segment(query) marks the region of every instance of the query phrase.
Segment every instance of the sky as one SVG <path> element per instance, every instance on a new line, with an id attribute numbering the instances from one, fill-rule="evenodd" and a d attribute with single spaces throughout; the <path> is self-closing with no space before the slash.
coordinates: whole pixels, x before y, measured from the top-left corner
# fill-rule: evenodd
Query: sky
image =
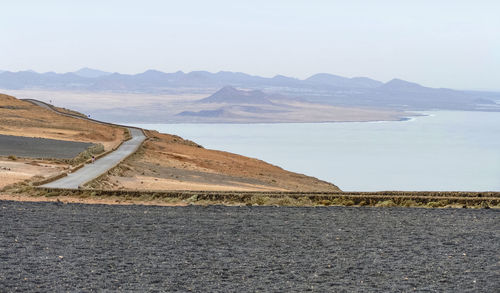
<path id="1" fill-rule="evenodd" d="M 40 72 L 70 72 L 86 66 L 106 71 L 132 74 L 154 69 L 166 72 L 202 70 L 213 72 L 234 71 L 269 77 L 279 74 L 303 79 L 320 72 L 335 74 L 348 77 L 365 76 L 386 82 L 396 77 L 429 86 L 464 89 L 500 90 L 500 0 L 454 1 L 400 0 L 358 1 L 282 0 L 225 1 L 215 0 L 207 1 L 179 0 L 173 1 L 113 1 L 54 1 L 2 0 L 0 11 L 0 70 L 18 71 L 31 69 Z"/>

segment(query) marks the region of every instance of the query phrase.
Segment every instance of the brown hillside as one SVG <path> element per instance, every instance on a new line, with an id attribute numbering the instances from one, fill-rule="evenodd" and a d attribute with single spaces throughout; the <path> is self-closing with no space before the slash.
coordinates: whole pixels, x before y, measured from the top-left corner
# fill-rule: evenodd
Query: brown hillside
<path id="1" fill-rule="evenodd" d="M 117 127 L 113 127 L 79 119 L 65 116 L 32 104 L 28 102 L 17 99 L 11 96 L 0 94 L 0 134 L 33 137 L 38 137 L 74 141 L 101 143 L 108 149 L 120 143 L 124 137 L 124 129 Z"/>
<path id="2" fill-rule="evenodd" d="M 141 149 L 108 175 L 92 184 L 94 188 L 117 189 L 177 190 L 221 190 L 274 191 L 339 191 L 338 186 L 307 176 L 290 172 L 256 159 L 246 157 L 226 152 L 205 149 L 192 142 L 173 135 L 161 134 L 155 131 L 147 131 L 149 138 Z"/>

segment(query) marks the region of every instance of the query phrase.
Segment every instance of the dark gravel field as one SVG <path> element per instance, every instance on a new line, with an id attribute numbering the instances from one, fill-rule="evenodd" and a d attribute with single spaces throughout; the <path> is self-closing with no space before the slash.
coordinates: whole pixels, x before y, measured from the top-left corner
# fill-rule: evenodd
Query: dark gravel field
<path id="1" fill-rule="evenodd" d="M 58 158 L 62 159 L 67 158 L 72 158 L 92 145 L 91 143 L 87 143 L 38 138 L 33 138 L 16 136 L 0 135 L 0 156 L 5 156 L 14 155 L 20 157 L 43 158 Z"/>
<path id="2" fill-rule="evenodd" d="M 0 201 L 0 292 L 21 291 L 126 291 L 171 291 L 225 292 L 256 291 L 271 292 L 312 291 L 327 292 L 352 291 L 367 292 L 442 291 L 451 292 L 498 292 L 500 284 L 500 210 L 387 208 L 319 207 L 313 208 L 193 206 L 189 207 L 115 206 Z"/>

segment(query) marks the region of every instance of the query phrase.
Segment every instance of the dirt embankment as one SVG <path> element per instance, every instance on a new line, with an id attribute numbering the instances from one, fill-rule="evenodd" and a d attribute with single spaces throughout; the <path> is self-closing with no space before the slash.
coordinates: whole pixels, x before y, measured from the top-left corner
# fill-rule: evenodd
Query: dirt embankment
<path id="1" fill-rule="evenodd" d="M 61 115 L 49 110 L 7 95 L 0 94 L 0 134 L 31 137 L 36 137 L 72 141 L 99 143 L 103 144 L 106 150 L 112 148 L 120 143 L 123 139 L 125 134 L 123 128 L 104 125 L 81 119 Z"/>
<path id="2" fill-rule="evenodd" d="M 290 172 L 278 167 L 259 160 L 225 152 L 205 149 L 195 143 L 173 135 L 162 134 L 155 131 L 147 131 L 149 138 L 138 152 L 129 158 L 107 175 L 92 183 L 90 187 L 109 189 L 168 190 L 218 190 L 253 191 L 340 191 L 335 185 L 307 176 Z"/>

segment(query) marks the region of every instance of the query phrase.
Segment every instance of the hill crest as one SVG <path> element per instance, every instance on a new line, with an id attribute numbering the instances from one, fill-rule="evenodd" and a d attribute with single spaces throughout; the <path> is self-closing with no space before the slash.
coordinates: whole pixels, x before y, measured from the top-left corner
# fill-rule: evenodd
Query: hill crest
<path id="1" fill-rule="evenodd" d="M 226 86 L 221 89 L 210 96 L 206 98 L 199 100 L 199 102 L 204 103 L 216 103 L 239 104 L 273 104 L 271 100 L 273 95 L 265 93 L 259 90 L 240 90 L 235 88 L 231 86 Z"/>

